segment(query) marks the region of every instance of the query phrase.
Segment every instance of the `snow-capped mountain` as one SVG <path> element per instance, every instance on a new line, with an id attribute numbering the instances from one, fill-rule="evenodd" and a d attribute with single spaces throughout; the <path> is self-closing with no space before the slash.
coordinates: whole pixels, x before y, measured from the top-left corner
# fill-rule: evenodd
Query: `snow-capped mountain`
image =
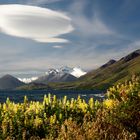
<path id="1" fill-rule="evenodd" d="M 73 68 L 65 66 L 66 67 L 62 67 L 58 69 L 50 69 L 46 72 L 45 73 L 44 75 L 36 77 L 26 78 L 18 78 L 19 80 L 25 83 L 28 83 L 40 81 L 43 79 L 46 79 L 47 76 L 47 81 L 64 81 L 62 82 L 67 81 L 72 81 L 76 78 L 80 78 L 79 77 L 84 75 L 87 73 L 80 68 L 76 67 Z M 41 80 L 38 80 L 39 79 Z"/>
<path id="2" fill-rule="evenodd" d="M 78 78 L 86 74 L 88 72 L 83 71 L 81 68 L 75 67 L 73 68 L 69 67 L 65 66 L 67 67 L 62 67 L 58 69 L 49 69 L 46 73 L 46 75 L 54 73 L 55 74 L 59 73 L 60 74 L 64 74 L 64 73 L 73 75 L 74 76 Z"/>
<path id="3" fill-rule="evenodd" d="M 60 73 L 62 72 L 58 73 L 51 73 L 47 75 L 42 76 L 40 77 L 36 80 L 33 82 L 38 83 L 47 84 L 51 82 L 51 83 L 54 82 L 52 83 L 57 82 L 68 82 L 75 81 L 77 78 L 74 76 L 70 74 L 66 73 Z"/>
<path id="4" fill-rule="evenodd" d="M 33 77 L 29 78 L 19 78 L 17 79 L 25 83 L 30 83 L 38 79 L 38 77 Z"/>
<path id="5" fill-rule="evenodd" d="M 61 72 L 57 69 L 50 69 L 46 72 L 45 73 L 46 75 L 53 74 L 57 74 Z"/>

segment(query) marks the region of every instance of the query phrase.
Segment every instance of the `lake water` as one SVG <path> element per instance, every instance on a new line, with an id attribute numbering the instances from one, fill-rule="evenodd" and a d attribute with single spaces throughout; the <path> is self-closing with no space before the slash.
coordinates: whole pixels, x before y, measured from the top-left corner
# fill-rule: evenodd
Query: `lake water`
<path id="1" fill-rule="evenodd" d="M 5 102 L 8 97 L 9 97 L 11 101 L 13 101 L 17 103 L 18 102 L 23 102 L 24 97 L 25 95 L 27 96 L 29 101 L 43 101 L 44 94 L 45 95 L 49 94 L 54 95 L 54 93 L 57 97 L 58 98 L 62 98 L 66 95 L 68 99 L 72 98 L 76 98 L 75 99 L 80 95 L 81 98 L 86 100 L 87 101 L 92 97 L 96 100 L 102 100 L 104 97 L 104 95 L 102 91 L 94 90 L 68 90 L 70 91 L 62 90 L 36 90 L 32 91 L 0 91 L 0 101 L 1 103 Z"/>

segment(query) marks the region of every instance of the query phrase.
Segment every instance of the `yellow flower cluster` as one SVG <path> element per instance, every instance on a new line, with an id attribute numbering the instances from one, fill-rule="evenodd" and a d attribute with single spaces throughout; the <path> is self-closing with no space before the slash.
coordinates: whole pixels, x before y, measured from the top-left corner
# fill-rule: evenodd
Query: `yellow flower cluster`
<path id="1" fill-rule="evenodd" d="M 107 99 L 103 101 L 103 105 L 107 108 L 111 109 L 115 107 L 117 105 L 117 101 L 116 101 L 112 99 Z"/>
<path id="2" fill-rule="evenodd" d="M 109 89 L 107 92 L 107 94 L 106 94 L 109 99 L 113 99 L 121 101 L 125 101 L 129 99 L 130 99 L 130 97 L 138 96 L 139 92 L 138 92 L 140 89 L 140 79 L 137 77 L 132 77 L 132 80 L 130 81 L 126 81 L 125 83 L 121 84 L 120 83 L 117 85 L 110 88 Z"/>
<path id="3" fill-rule="evenodd" d="M 38 102 L 32 101 L 29 102 L 26 96 L 24 97 L 24 101 L 25 102 L 16 104 L 8 99 L 7 99 L 6 103 L 0 104 L 0 139 L 7 139 L 8 136 L 13 137 L 16 139 L 21 139 L 26 136 L 28 140 L 29 135 L 35 135 L 46 136 L 49 134 L 55 135 L 58 131 L 52 131 L 61 127 L 59 126 L 63 124 L 67 120 L 69 120 L 74 121 L 80 123 L 83 121 L 83 118 L 86 118 L 90 120 L 94 118 L 91 118 L 94 116 L 98 109 L 101 110 L 107 110 L 109 111 L 114 108 L 117 108 L 120 103 L 125 103 L 128 101 L 130 102 L 135 100 L 135 99 L 139 98 L 140 94 L 140 80 L 137 78 L 133 79 L 129 82 L 127 82 L 123 84 L 119 84 L 110 88 L 107 92 L 107 99 L 104 99 L 103 102 L 97 101 L 99 100 L 94 101 L 94 99 L 90 98 L 88 102 L 87 102 L 80 97 L 79 95 L 77 99 L 71 98 L 69 101 L 65 95 L 63 99 L 57 99 L 56 95 L 52 96 L 49 93 L 47 97 L 45 94 L 43 101 L 42 102 Z M 57 128 L 55 127 L 58 126 Z"/>

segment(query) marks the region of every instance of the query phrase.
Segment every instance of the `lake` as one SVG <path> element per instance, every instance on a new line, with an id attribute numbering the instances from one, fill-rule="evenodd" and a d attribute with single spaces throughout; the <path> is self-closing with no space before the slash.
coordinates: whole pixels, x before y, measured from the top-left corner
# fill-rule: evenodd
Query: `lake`
<path id="1" fill-rule="evenodd" d="M 68 99 L 72 98 L 76 98 L 75 99 L 80 95 L 81 98 L 86 100 L 87 101 L 92 97 L 96 100 L 102 100 L 104 97 L 104 93 L 102 91 L 96 90 L 41 90 L 25 91 L 16 91 L 12 90 L 14 91 L 0 91 L 0 101 L 1 103 L 5 102 L 8 97 L 11 99 L 9 100 L 16 102 L 14 103 L 23 102 L 24 97 L 25 95 L 27 96 L 29 101 L 43 101 L 44 94 L 45 95 L 46 95 L 50 93 L 52 95 L 56 95 L 58 99 L 59 98 L 63 98 L 66 95 Z"/>

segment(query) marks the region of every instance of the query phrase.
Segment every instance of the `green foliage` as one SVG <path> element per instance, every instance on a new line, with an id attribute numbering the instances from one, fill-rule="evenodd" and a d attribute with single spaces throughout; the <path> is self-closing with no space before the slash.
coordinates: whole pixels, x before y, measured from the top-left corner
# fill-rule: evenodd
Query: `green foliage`
<path id="1" fill-rule="evenodd" d="M 10 140 L 14 139 L 23 140 L 46 140 L 50 139 L 69 140 L 104 140 L 121 140 L 125 139 L 130 140 L 140 139 L 140 81 L 138 77 L 134 76 L 131 81 L 127 81 L 123 84 L 119 84 L 108 89 L 106 95 L 106 99 L 102 102 L 96 101 L 92 98 L 89 99 L 88 103 L 85 102 L 85 100 L 81 99 L 80 96 L 76 99 L 72 99 L 68 100 L 66 95 L 63 99 L 58 99 L 55 95 L 51 97 L 51 94 L 45 95 L 43 102 L 37 102 L 31 101 L 30 103 L 25 95 L 24 102 L 16 104 L 7 99 L 6 103 L 0 104 L 0 140 Z"/>

